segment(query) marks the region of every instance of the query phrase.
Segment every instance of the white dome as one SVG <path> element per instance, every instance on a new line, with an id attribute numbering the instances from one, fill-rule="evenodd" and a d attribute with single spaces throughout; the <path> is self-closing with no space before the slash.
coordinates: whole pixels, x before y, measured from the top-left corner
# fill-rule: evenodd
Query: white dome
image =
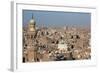
<path id="1" fill-rule="evenodd" d="M 35 22 L 34 18 L 33 20 L 32 18 L 29 23 L 34 24 Z"/>

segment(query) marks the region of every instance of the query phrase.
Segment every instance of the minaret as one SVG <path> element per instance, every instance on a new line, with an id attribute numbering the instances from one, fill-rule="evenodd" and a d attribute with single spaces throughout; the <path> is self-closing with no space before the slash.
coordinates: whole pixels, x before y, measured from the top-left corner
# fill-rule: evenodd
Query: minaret
<path id="1" fill-rule="evenodd" d="M 32 18 L 29 22 L 27 30 L 27 40 L 25 42 L 27 45 L 27 58 L 28 62 L 33 62 L 37 60 L 35 60 L 36 56 L 36 47 L 34 42 L 36 33 L 36 31 L 35 27 L 36 23 L 33 17 L 33 16 L 32 14 Z"/>

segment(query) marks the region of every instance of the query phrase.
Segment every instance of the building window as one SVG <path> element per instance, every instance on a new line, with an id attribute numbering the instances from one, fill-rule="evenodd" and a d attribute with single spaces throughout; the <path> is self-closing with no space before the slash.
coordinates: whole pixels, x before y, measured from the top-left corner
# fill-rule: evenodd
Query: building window
<path id="1" fill-rule="evenodd" d="M 25 63 L 25 57 L 23 57 L 23 63 Z"/>
<path id="2" fill-rule="evenodd" d="M 71 45 L 72 50 L 74 47 L 74 45 Z"/>

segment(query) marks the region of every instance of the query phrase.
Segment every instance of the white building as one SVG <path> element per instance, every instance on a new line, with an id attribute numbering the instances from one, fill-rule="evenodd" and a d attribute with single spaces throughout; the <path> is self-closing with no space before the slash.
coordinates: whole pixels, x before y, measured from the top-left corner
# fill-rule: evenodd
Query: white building
<path id="1" fill-rule="evenodd" d="M 58 49 L 63 51 L 67 51 L 68 46 L 67 45 L 62 39 L 58 44 Z"/>

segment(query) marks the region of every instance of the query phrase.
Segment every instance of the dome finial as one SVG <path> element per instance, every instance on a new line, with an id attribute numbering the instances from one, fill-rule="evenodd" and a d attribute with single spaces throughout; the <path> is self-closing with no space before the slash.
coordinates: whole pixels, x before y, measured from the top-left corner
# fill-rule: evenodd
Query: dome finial
<path id="1" fill-rule="evenodd" d="M 35 22 L 34 17 L 32 12 L 32 17 L 29 22 L 30 24 L 34 24 L 35 26 Z"/>
<path id="2" fill-rule="evenodd" d="M 32 19 L 34 19 L 33 14 L 32 12 Z"/>

